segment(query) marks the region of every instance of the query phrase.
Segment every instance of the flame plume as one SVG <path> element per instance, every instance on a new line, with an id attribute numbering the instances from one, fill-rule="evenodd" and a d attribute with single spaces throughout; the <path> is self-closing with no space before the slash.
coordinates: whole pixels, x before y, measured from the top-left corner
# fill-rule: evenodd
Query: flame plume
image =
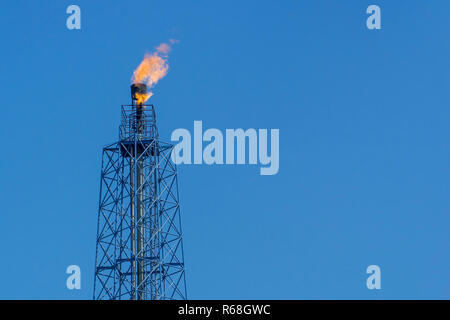
<path id="1" fill-rule="evenodd" d="M 157 47 L 155 52 L 151 53 L 146 53 L 143 60 L 136 69 L 133 73 L 131 80 L 133 84 L 138 83 L 145 83 L 149 90 L 146 94 L 137 94 L 137 103 L 142 104 L 146 102 L 153 94 L 151 90 L 154 85 L 162 78 L 167 74 L 169 67 L 167 59 L 168 59 L 168 54 L 171 49 L 170 45 L 176 42 L 176 41 L 172 39 L 167 43 L 162 43 Z"/>

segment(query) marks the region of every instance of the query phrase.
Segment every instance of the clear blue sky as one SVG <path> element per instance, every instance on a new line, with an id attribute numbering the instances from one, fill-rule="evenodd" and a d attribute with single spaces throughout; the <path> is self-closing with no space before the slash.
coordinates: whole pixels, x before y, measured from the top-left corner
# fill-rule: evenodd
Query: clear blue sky
<path id="1" fill-rule="evenodd" d="M 0 160 L 0 251 L 0 298 L 88 299 L 92 296 L 101 147 L 117 139 L 121 104 L 129 103 L 130 75 L 145 53 L 171 38 L 179 39 L 170 56 L 170 71 L 157 86 L 151 101 L 157 107 L 160 135 L 167 140 L 175 128 L 192 128 L 194 120 L 202 120 L 204 128 L 280 128 L 280 170 L 277 176 L 259 176 L 259 166 L 180 166 L 179 171 L 188 294 L 191 299 L 240 298 L 358 298 L 362 299 L 397 298 L 450 298 L 450 193 L 450 50 L 449 1 L 361 1 L 115 1 L 3 1 L 0 8 L 1 59 L 0 68 L 2 156 Z M 65 268 L 72 263 L 82 268 L 82 291 L 67 291 Z M 365 25 L 367 5 L 379 4 L 382 11 L 382 30 L 370 32 Z M 82 7 L 82 30 L 66 30 L 66 7 L 72 3 Z M 366 289 L 366 266 L 377 263 L 382 271 L 382 291 Z"/>

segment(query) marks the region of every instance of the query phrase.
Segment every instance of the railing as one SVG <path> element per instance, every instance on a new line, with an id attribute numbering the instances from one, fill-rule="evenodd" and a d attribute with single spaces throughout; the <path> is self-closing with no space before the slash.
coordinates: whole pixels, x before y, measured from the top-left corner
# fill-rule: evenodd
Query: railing
<path id="1" fill-rule="evenodd" d="M 122 105 L 122 109 L 121 122 L 119 129 L 119 134 L 120 140 L 132 140 L 136 138 L 140 140 L 144 140 L 156 138 L 158 137 L 158 134 L 156 126 L 156 117 L 155 110 L 153 105 L 142 105 L 138 106 L 134 105 Z"/>

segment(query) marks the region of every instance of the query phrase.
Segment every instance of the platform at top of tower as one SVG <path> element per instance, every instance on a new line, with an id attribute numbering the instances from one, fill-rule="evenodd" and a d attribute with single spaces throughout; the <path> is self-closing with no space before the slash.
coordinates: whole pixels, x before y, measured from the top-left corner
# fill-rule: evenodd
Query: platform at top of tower
<path id="1" fill-rule="evenodd" d="M 122 140 L 119 142 L 121 155 L 124 157 L 133 157 L 143 155 L 144 157 L 153 156 L 159 156 L 159 146 L 156 140 L 152 139 L 148 139 L 146 140 Z"/>

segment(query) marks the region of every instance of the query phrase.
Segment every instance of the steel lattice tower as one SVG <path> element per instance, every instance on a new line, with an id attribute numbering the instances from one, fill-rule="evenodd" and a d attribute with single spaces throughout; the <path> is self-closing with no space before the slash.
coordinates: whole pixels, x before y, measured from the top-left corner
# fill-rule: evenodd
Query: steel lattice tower
<path id="1" fill-rule="evenodd" d="M 137 104 L 137 94 L 146 92 L 146 86 L 142 84 L 131 85 L 132 92 L 132 105 L 123 105 L 119 135 L 119 141 L 103 148 L 97 238 L 94 299 L 124 299 L 139 300 L 186 299 L 186 288 L 178 187 L 176 165 L 169 159 L 174 145 L 160 141 L 156 124 L 156 115 L 153 105 Z"/>

